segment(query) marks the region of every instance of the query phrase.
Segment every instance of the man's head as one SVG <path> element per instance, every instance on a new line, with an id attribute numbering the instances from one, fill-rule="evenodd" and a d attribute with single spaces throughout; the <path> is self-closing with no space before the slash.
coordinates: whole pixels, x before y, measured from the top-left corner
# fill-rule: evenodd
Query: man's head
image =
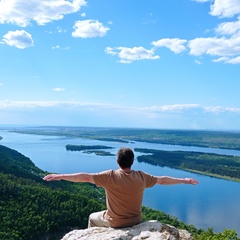
<path id="1" fill-rule="evenodd" d="M 117 162 L 121 168 L 125 169 L 126 168 L 131 168 L 132 165 L 134 160 L 134 154 L 132 150 L 133 149 L 128 148 L 124 147 L 126 148 L 121 148 L 118 150 L 117 157 Z"/>

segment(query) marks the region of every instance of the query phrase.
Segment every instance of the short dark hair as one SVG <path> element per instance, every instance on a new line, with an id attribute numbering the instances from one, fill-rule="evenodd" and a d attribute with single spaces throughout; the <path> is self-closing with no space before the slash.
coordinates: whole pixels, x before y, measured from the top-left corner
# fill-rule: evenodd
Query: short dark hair
<path id="1" fill-rule="evenodd" d="M 129 148 L 123 147 L 118 150 L 117 157 L 117 162 L 121 168 L 130 168 L 132 166 L 134 159 L 134 155 L 133 150 Z"/>

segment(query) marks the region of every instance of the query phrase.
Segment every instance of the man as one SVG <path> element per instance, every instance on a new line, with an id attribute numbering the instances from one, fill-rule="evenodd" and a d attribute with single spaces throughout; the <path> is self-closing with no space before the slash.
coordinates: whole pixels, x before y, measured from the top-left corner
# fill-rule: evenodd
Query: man
<path id="1" fill-rule="evenodd" d="M 64 174 L 50 174 L 44 177 L 44 180 L 48 181 L 57 180 L 65 180 L 75 182 L 87 182 L 95 184 L 99 187 L 105 187 L 107 210 L 102 212 L 92 213 L 89 217 L 88 227 L 92 227 L 96 226 L 103 227 L 113 227 L 115 228 L 132 226 L 138 224 L 142 221 L 142 212 L 141 212 L 144 189 L 152 187 L 156 184 L 166 185 L 181 184 L 198 184 L 197 180 L 190 178 L 175 178 L 167 176 L 153 176 L 144 172 L 131 170 L 134 159 L 134 152 L 129 148 L 120 148 L 117 154 L 117 162 L 119 166 L 119 170 L 110 170 L 93 174 L 86 173 Z"/>

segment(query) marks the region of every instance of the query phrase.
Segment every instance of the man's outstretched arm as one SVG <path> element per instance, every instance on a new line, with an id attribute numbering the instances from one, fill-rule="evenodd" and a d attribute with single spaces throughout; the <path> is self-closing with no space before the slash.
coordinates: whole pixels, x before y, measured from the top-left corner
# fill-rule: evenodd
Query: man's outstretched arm
<path id="1" fill-rule="evenodd" d="M 51 174 L 47 175 L 42 179 L 47 181 L 60 180 L 64 180 L 74 182 L 84 182 L 95 183 L 93 177 L 94 174 L 82 173 L 75 173 L 71 174 Z"/>
<path id="2" fill-rule="evenodd" d="M 167 176 L 157 176 L 157 184 L 166 185 L 171 185 L 184 183 L 182 184 L 191 184 L 195 185 L 199 183 L 198 180 L 191 178 L 175 178 Z"/>

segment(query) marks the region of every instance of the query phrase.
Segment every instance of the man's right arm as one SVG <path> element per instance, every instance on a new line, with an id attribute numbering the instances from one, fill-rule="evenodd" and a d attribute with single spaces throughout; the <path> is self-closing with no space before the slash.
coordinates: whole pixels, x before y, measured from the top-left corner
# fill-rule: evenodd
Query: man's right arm
<path id="1" fill-rule="evenodd" d="M 46 181 L 60 180 L 64 180 L 74 182 L 87 182 L 95 184 L 93 176 L 95 174 L 81 173 L 75 173 L 71 174 L 51 174 L 47 175 L 42 179 Z"/>

